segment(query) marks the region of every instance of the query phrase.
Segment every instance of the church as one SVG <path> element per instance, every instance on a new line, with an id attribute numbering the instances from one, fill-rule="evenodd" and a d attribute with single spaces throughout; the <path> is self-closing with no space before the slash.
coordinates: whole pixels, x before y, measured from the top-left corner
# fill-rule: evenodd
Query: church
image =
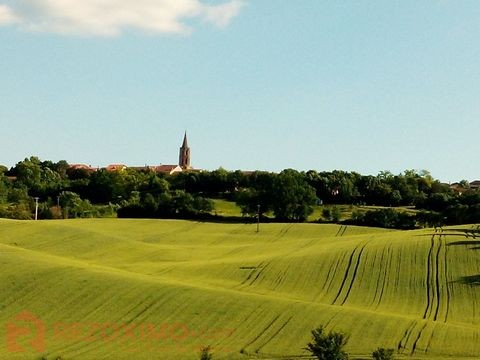
<path id="1" fill-rule="evenodd" d="M 187 135 L 185 131 L 183 142 L 181 148 L 180 146 L 179 161 L 179 165 L 182 169 L 183 170 L 187 170 L 191 169 L 190 160 L 190 148 L 188 145 Z"/>
<path id="2" fill-rule="evenodd" d="M 154 167 L 148 167 L 152 170 L 156 172 L 172 174 L 184 171 L 195 171 L 191 166 L 191 153 L 190 148 L 188 145 L 187 133 L 185 132 L 182 145 L 179 150 L 179 160 L 178 165 L 161 165 Z M 146 168 L 135 168 L 140 170 L 144 170 Z"/>

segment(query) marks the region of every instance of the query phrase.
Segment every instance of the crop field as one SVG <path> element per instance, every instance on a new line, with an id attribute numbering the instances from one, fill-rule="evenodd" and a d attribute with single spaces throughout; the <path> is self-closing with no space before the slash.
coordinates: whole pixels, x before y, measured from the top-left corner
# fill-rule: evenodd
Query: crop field
<path id="1" fill-rule="evenodd" d="M 477 359 L 480 355 L 480 242 L 466 237 L 456 229 L 403 231 L 321 224 L 262 224 L 257 234 L 255 224 L 219 224 L 168 220 L 87 219 L 89 220 L 31 221 L 0 220 L 0 359 L 186 359 L 198 359 L 201 346 L 212 345 L 215 359 L 296 359 L 307 358 L 304 348 L 310 339 L 310 331 L 320 325 L 349 334 L 347 350 L 354 359 L 365 359 L 378 347 L 394 348 L 400 359 Z"/>

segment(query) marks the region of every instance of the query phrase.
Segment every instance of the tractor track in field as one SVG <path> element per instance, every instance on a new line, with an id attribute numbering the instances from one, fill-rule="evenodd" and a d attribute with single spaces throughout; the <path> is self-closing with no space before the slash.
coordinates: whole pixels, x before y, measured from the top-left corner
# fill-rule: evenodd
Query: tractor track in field
<path id="1" fill-rule="evenodd" d="M 448 270 L 447 272 L 448 267 L 447 263 L 448 259 L 448 249 L 446 237 L 444 234 L 445 248 L 444 246 L 445 251 L 444 262 L 444 274 L 446 290 L 446 306 L 444 322 L 446 323 L 447 321 L 450 305 L 451 296 L 450 291 L 448 280 Z"/>
<path id="2" fill-rule="evenodd" d="M 340 305 L 344 305 L 350 293 L 356 278 L 356 277 L 361 260 L 362 255 L 365 248 L 369 241 L 368 241 L 361 245 L 359 244 L 355 247 L 350 256 L 346 271 L 339 289 L 337 294 L 335 298 L 332 303 L 332 305 L 335 305 L 343 291 L 349 275 L 352 277 L 349 283 L 347 291 Z M 353 270 L 351 270 L 353 262 L 355 262 L 355 265 L 353 265 Z"/>
<path id="3" fill-rule="evenodd" d="M 375 306 L 375 310 L 380 306 L 383 295 L 385 290 L 385 286 L 387 282 L 387 278 L 389 267 L 391 263 L 392 256 L 391 249 L 391 244 L 389 244 L 387 248 L 386 246 L 386 251 L 387 253 L 385 266 L 383 266 L 383 261 L 381 264 L 383 267 L 383 274 L 382 285 L 380 293 L 377 301 Z M 382 257 L 383 259 L 383 255 L 382 253 Z"/>
<path id="4" fill-rule="evenodd" d="M 427 303 L 423 315 L 422 319 L 428 321 L 436 322 L 440 321 L 446 323 L 448 315 L 450 303 L 450 291 L 448 287 L 447 266 L 447 242 L 446 237 L 442 231 L 436 232 L 431 237 L 427 260 L 427 272 L 425 282 L 427 299 Z M 417 349 L 417 345 L 429 323 L 425 322 L 421 329 L 419 330 L 412 344 L 410 356 L 414 354 Z M 399 348 L 405 348 L 414 329 L 411 325 L 407 329 L 406 333 L 399 343 Z M 424 351 L 426 354 L 435 332 L 433 330 Z M 446 283 L 442 287 L 442 282 Z"/>
<path id="5" fill-rule="evenodd" d="M 335 318 L 341 313 L 341 310 L 338 311 L 332 316 L 323 324 L 323 327 L 325 330 L 328 326 L 334 319 Z"/>
<path id="6" fill-rule="evenodd" d="M 119 319 L 110 322 L 107 324 L 111 324 L 114 326 L 121 327 L 130 325 L 143 314 L 145 313 L 155 305 L 159 305 L 153 301 L 147 298 L 141 301 L 137 304 L 131 308 L 124 314 L 121 316 L 123 317 L 128 314 L 133 313 L 135 309 L 144 306 L 143 309 L 129 320 L 121 322 Z M 101 341 L 91 343 L 92 346 L 85 348 L 85 339 L 77 339 L 77 341 L 63 347 L 62 346 L 62 351 L 77 351 L 78 354 L 84 354 L 97 349 L 101 348 L 105 344 Z M 92 333 L 88 334 L 95 337 L 93 330 L 95 330 L 95 326 L 96 322 L 87 323 L 85 324 L 90 324 Z M 101 323 L 99 323 L 99 328 L 96 330 L 101 330 Z M 78 351 L 83 349 L 85 350 L 78 353 Z M 144 304 L 148 304 L 145 307 Z"/>
<path id="7" fill-rule="evenodd" d="M 441 317 L 445 323 L 448 315 L 450 301 L 450 291 L 448 287 L 447 276 L 447 252 L 446 239 L 445 235 L 435 233 L 432 235 L 430 248 L 428 253 L 426 281 L 427 303 L 423 316 L 424 321 L 429 319 L 436 321 Z M 442 292 L 441 265 L 440 263 L 443 259 L 443 271 L 445 283 L 445 290 Z M 441 314 L 442 305 L 444 305 L 445 315 L 441 316 Z M 442 299 L 445 299 L 445 304 L 442 303 Z M 441 255 L 443 250 L 443 258 Z"/>
<path id="8" fill-rule="evenodd" d="M 380 282 L 381 278 L 381 273 L 380 271 L 376 280 L 375 291 L 374 295 L 371 305 L 372 307 L 375 302 L 376 298 L 379 291 Z M 385 256 L 386 248 L 387 247 L 383 247 L 381 254 L 379 267 L 382 268 L 384 256 Z M 375 255 L 375 257 L 373 262 L 374 266 L 376 266 L 377 256 L 376 252 Z"/>
<path id="9" fill-rule="evenodd" d="M 294 316 L 290 316 L 278 329 L 278 330 L 275 331 L 272 336 L 269 337 L 262 345 L 258 347 L 255 351 L 257 353 L 271 341 L 286 327 L 293 317 Z"/>
<path id="10" fill-rule="evenodd" d="M 342 305 L 344 305 L 349 296 L 356 278 L 357 274 L 361 259 L 361 257 L 366 246 L 366 244 L 364 244 L 359 253 L 357 259 L 353 274 L 352 273 L 352 278 L 346 294 L 344 299 L 341 304 Z"/>
<path id="11" fill-rule="evenodd" d="M 347 225 L 341 225 L 336 234 L 335 237 L 342 237 L 345 233 L 347 229 Z"/>
<path id="12" fill-rule="evenodd" d="M 344 253 L 342 255 L 337 257 L 337 261 L 329 267 L 329 269 L 323 285 L 322 288 L 315 297 L 315 301 L 323 294 L 328 294 L 331 287 L 332 286 L 335 275 L 340 264 L 343 263 L 343 259 L 345 258 L 346 252 L 342 252 Z M 325 292 L 324 293 L 325 286 L 326 288 Z M 329 275 L 332 274 L 332 276 Z"/>
<path id="13" fill-rule="evenodd" d="M 431 283 L 432 262 L 433 261 L 432 256 L 433 251 L 434 253 L 435 239 L 435 233 L 431 238 L 431 243 L 428 254 L 427 261 L 427 268 L 426 281 L 425 279 L 426 284 L 427 300 L 427 304 L 423 315 L 423 319 L 427 319 L 431 312 L 432 303 L 431 299 L 433 295 L 431 293 L 430 283 Z"/>
<path id="14" fill-rule="evenodd" d="M 353 260 L 353 258 L 359 246 L 360 245 L 357 245 L 352 252 L 349 259 L 348 263 L 347 268 L 344 275 L 343 280 L 337 294 L 332 303 L 332 305 L 336 305 L 335 304 L 342 291 L 349 273 L 350 268 Z"/>
<path id="15" fill-rule="evenodd" d="M 416 338 L 412 345 L 412 349 L 410 355 L 411 356 L 413 355 L 416 349 L 417 344 L 420 339 L 421 336 L 424 330 L 427 326 L 427 323 L 425 323 L 418 333 Z"/>
<path id="16" fill-rule="evenodd" d="M 437 320 L 440 307 L 440 297 L 441 293 L 440 288 L 439 267 L 439 264 L 440 252 L 442 248 L 442 236 L 440 235 L 439 239 L 439 243 L 436 254 L 435 263 L 435 286 L 436 296 L 435 311 L 433 319 L 433 322 Z"/>
<path id="17" fill-rule="evenodd" d="M 289 224 L 280 230 L 280 237 L 284 237 L 294 226 L 295 224 L 291 223 L 293 224 Z"/>
<path id="18" fill-rule="evenodd" d="M 270 322 L 267 325 L 263 330 L 242 348 L 243 349 L 247 348 L 248 347 L 257 341 L 262 335 L 266 333 L 281 316 L 283 314 L 279 314 Z"/>
<path id="19" fill-rule="evenodd" d="M 144 307 L 140 312 L 135 314 L 132 318 L 123 322 L 124 324 L 128 325 L 132 323 L 151 308 L 155 305 L 160 305 L 160 306 L 169 299 L 162 299 L 163 301 L 159 303 L 157 303 L 150 298 L 145 298 L 138 303 L 132 306 L 124 313 L 118 318 L 113 322 L 118 323 L 119 323 L 121 319 L 126 317 L 130 315 L 130 314 L 134 314 L 136 310 L 142 306 L 144 306 Z"/>
<path id="20" fill-rule="evenodd" d="M 246 284 L 250 281 L 251 282 L 247 285 L 249 286 L 253 285 L 253 283 L 257 280 L 264 270 L 264 269 L 270 265 L 269 261 L 266 265 L 264 261 L 261 261 L 259 265 L 252 269 L 247 277 L 241 282 L 239 286 L 241 286 Z"/>
<path id="21" fill-rule="evenodd" d="M 428 350 L 430 347 L 430 345 L 432 341 L 434 335 L 435 325 L 434 323 L 433 328 L 428 341 L 424 351 L 425 354 L 427 354 Z"/>
<path id="22" fill-rule="evenodd" d="M 155 306 L 160 307 L 161 309 L 161 305 L 169 301 L 175 295 L 171 295 L 164 299 L 160 302 L 156 302 L 148 298 L 138 304 L 135 308 L 137 308 L 147 303 L 148 305 L 144 306 L 144 308 L 131 319 L 127 321 L 123 322 L 112 322 L 113 328 L 117 329 L 121 329 L 132 324 L 134 330 L 139 324 L 143 324 L 139 321 L 136 325 L 134 321 L 138 319 L 145 313 Z M 105 345 L 105 341 L 98 341 L 90 343 L 93 346 L 85 347 L 85 340 L 80 339 L 80 340 L 74 343 L 69 347 L 71 352 L 74 348 L 76 351 L 76 355 L 84 355 L 90 352 L 102 349 Z M 112 342 L 116 339 L 115 335 L 112 335 Z M 149 336 L 152 336 L 151 330 L 149 330 Z M 130 313 L 134 311 L 132 309 L 127 312 Z M 63 352 L 66 348 L 62 348 Z M 149 303 L 149 300 L 153 302 Z M 127 330 L 124 331 L 127 333 Z"/>
<path id="23" fill-rule="evenodd" d="M 270 264 L 270 263 L 269 261 L 266 265 L 261 268 L 261 269 L 253 279 L 250 283 L 249 286 L 252 286 L 257 280 L 264 271 Z"/>
<path id="24" fill-rule="evenodd" d="M 338 237 L 343 227 L 343 225 L 341 225 L 337 231 L 337 234 L 336 232 L 335 237 Z"/>
<path id="25" fill-rule="evenodd" d="M 407 343 L 414 328 L 417 322 L 416 320 L 413 320 L 407 328 L 403 336 L 400 340 L 397 347 L 397 351 L 401 352 L 400 351 L 400 350 L 405 348 Z"/>
<path id="26" fill-rule="evenodd" d="M 281 272 L 279 272 L 275 280 L 274 281 L 274 285 L 272 290 L 274 291 L 282 284 L 288 273 L 290 268 L 290 264 L 288 262 Z"/>

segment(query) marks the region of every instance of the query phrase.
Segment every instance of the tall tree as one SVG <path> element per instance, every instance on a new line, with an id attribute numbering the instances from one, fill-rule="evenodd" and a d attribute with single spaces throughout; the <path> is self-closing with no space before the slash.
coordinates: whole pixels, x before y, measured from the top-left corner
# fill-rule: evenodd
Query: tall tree
<path id="1" fill-rule="evenodd" d="M 286 169 L 279 174 L 274 180 L 272 189 L 273 207 L 275 217 L 280 220 L 305 221 L 313 211 L 313 207 L 317 200 L 315 189 L 310 186 L 303 175 L 297 171 L 290 169 Z"/>

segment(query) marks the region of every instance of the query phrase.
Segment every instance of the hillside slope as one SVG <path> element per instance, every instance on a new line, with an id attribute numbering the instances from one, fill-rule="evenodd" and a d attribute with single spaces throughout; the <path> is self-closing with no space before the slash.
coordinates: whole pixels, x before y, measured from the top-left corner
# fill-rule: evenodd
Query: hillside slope
<path id="1" fill-rule="evenodd" d="M 200 346 L 213 345 L 216 359 L 295 358 L 307 355 L 303 349 L 310 337 L 310 330 L 321 324 L 350 334 L 348 351 L 361 359 L 380 346 L 395 348 L 405 358 L 475 358 L 480 352 L 480 293 L 480 260 L 477 241 L 466 239 L 455 232 L 435 233 L 431 230 L 405 232 L 332 225 L 304 224 L 262 224 L 260 233 L 255 233 L 255 225 L 205 223 L 178 221 L 105 219 L 93 220 L 30 222 L 0 220 L 0 359 L 38 359 L 42 355 L 50 359 L 60 356 L 65 359 L 197 359 Z M 21 335 L 13 342 L 15 325 L 25 324 L 15 316 L 25 312 L 39 319 L 44 342 L 28 343 L 34 336 Z"/>

